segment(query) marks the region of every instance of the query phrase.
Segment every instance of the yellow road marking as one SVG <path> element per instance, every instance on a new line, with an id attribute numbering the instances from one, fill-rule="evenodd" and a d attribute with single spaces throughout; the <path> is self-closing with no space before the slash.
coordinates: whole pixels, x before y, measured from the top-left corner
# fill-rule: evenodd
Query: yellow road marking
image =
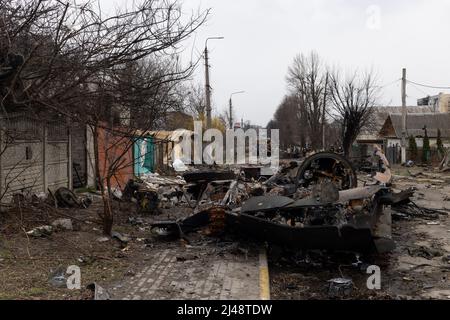
<path id="1" fill-rule="evenodd" d="M 260 299 L 263 300 L 270 300 L 270 291 L 269 274 L 267 258 L 265 247 L 260 250 L 259 259 L 259 270 L 260 278 L 259 276 L 260 292 Z"/>

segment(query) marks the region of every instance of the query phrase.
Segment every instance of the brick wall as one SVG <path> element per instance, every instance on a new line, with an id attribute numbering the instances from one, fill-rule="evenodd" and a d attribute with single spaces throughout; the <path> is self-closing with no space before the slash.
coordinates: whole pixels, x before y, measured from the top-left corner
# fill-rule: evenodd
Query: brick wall
<path id="1" fill-rule="evenodd" d="M 120 156 L 121 169 L 117 171 L 111 181 L 112 188 L 118 187 L 123 189 L 127 182 L 134 177 L 133 169 L 134 165 L 132 148 L 130 139 L 119 135 L 115 135 L 108 131 L 102 128 L 98 128 L 98 146 L 99 150 L 98 154 L 99 160 L 100 174 L 104 179 L 106 171 L 106 168 Z M 127 150 L 122 158 L 121 156 L 125 150 Z"/>

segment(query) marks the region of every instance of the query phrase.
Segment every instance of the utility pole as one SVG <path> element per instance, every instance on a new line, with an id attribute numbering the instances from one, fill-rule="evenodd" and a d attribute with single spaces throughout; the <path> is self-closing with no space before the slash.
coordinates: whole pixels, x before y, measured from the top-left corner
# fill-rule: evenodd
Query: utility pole
<path id="1" fill-rule="evenodd" d="M 402 164 L 406 163 L 406 146 L 407 124 L 407 117 L 406 96 L 406 68 L 404 68 L 402 74 L 402 130 L 401 151 L 401 160 Z"/>
<path id="2" fill-rule="evenodd" d="M 211 39 L 220 40 L 225 38 L 223 37 L 210 37 L 206 39 L 205 44 L 204 56 L 205 62 L 205 83 L 206 105 L 207 128 L 211 128 L 212 119 L 211 118 L 212 109 L 211 106 L 211 89 L 209 75 L 209 62 L 207 44 L 208 40 L 213 40 Z"/>
<path id="3" fill-rule="evenodd" d="M 324 93 L 324 97 L 322 115 L 322 148 L 325 152 L 326 143 L 325 134 L 325 120 L 326 104 L 327 98 L 328 80 L 329 75 L 327 71 L 326 77 Z"/>
<path id="4" fill-rule="evenodd" d="M 208 53 L 208 51 L 207 46 L 205 46 L 204 58 L 205 60 L 205 83 L 206 103 L 206 112 L 207 122 L 206 124 L 207 128 L 211 128 L 211 91 L 209 75 Z"/>
<path id="5" fill-rule="evenodd" d="M 229 103 L 229 128 L 232 129 L 233 129 L 233 124 L 232 107 L 232 99 L 230 96 Z"/>
<path id="6" fill-rule="evenodd" d="M 229 119 L 230 129 L 233 129 L 233 118 L 232 111 L 233 113 L 232 99 L 233 95 L 240 94 L 242 94 L 246 92 L 244 91 L 237 91 L 239 92 L 235 92 L 230 95 L 229 104 Z"/>

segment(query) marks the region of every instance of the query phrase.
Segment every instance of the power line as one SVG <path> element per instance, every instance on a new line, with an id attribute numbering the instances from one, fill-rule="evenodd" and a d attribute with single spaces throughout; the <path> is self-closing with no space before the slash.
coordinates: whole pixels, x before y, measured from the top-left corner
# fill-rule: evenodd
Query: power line
<path id="1" fill-rule="evenodd" d="M 450 91 L 450 87 L 440 86 L 435 86 L 422 84 L 409 80 L 407 80 L 407 82 L 413 84 L 423 87 L 435 89 L 449 89 Z"/>
<path id="2" fill-rule="evenodd" d="M 401 82 L 401 79 L 397 79 L 391 82 L 381 86 L 376 86 L 381 89 L 382 89 L 384 88 L 392 85 L 399 82 L 400 80 Z"/>
<path id="3" fill-rule="evenodd" d="M 419 91 L 423 94 L 427 96 L 431 96 L 430 94 L 421 89 L 420 88 L 420 87 L 412 83 L 410 83 L 414 89 L 415 88 L 418 92 Z"/>

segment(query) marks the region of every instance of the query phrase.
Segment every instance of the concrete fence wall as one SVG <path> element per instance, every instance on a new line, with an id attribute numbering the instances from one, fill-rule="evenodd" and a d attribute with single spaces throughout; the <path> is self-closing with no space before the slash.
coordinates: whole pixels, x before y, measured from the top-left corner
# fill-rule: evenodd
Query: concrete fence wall
<path id="1" fill-rule="evenodd" d="M 53 191 L 61 187 L 72 188 L 72 173 L 71 134 L 70 129 L 63 121 L 43 122 L 24 115 L 17 115 L 4 119 L 0 119 L 0 195 L 2 203 L 8 202 L 13 194 L 20 192 L 31 194 L 45 192 L 49 189 Z"/>

